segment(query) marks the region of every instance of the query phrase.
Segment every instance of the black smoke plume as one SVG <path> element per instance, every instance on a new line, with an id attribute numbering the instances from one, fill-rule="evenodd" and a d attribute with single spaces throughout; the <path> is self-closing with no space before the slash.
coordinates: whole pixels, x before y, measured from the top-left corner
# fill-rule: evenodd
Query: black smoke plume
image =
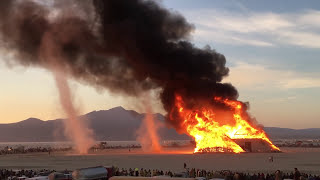
<path id="1" fill-rule="evenodd" d="M 139 96 L 141 92 L 157 88 L 161 89 L 160 97 L 164 108 L 168 113 L 172 110 L 174 105 L 175 94 L 180 94 L 187 102 L 191 106 L 212 100 L 213 96 L 218 96 L 236 100 L 239 92 L 230 84 L 221 83 L 223 77 L 228 75 L 229 69 L 225 66 L 226 58 L 208 46 L 202 49 L 196 47 L 189 41 L 190 33 L 194 30 L 194 26 L 178 13 L 167 10 L 154 1 L 146 0 L 86 0 L 82 1 L 72 0 L 43 1 L 19 0 L 0 0 L 0 42 L 1 48 L 8 52 L 14 53 L 16 61 L 25 66 L 37 66 L 47 68 L 51 64 L 40 56 L 44 42 L 43 38 L 49 34 L 51 41 L 55 43 L 55 47 L 59 47 L 59 56 L 63 56 L 63 61 L 59 62 L 61 66 L 65 67 L 65 71 L 75 79 L 99 88 L 106 88 L 113 92 L 134 96 Z M 179 130 L 180 119 L 176 117 L 171 117 L 170 123 Z"/>

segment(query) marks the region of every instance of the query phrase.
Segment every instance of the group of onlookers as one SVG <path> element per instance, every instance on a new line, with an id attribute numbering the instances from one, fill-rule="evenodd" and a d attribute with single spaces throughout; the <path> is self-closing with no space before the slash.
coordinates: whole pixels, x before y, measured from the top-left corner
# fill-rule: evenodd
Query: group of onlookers
<path id="1" fill-rule="evenodd" d="M 17 178 L 18 177 L 24 177 L 31 178 L 37 176 L 47 176 L 53 171 L 45 169 L 37 170 L 14 170 L 4 169 L 0 169 L 0 180 L 13 179 Z"/>
<path id="2" fill-rule="evenodd" d="M 22 146 L 20 147 L 15 147 L 17 148 L 10 147 L 6 147 L 1 150 L 0 151 L 0 155 L 12 154 L 16 154 L 33 153 L 46 152 L 50 154 L 51 152 L 66 151 L 72 150 L 72 148 L 71 147 L 61 148 L 55 148 L 39 147 L 35 147 L 25 148 Z"/>
<path id="3" fill-rule="evenodd" d="M 72 151 L 73 150 L 71 146 L 69 147 L 62 147 L 58 148 L 48 147 L 33 147 L 25 148 L 24 146 L 12 147 L 10 147 L 8 146 L 1 149 L 0 150 L 0 155 L 13 154 L 17 154 L 34 153 L 38 153 L 45 152 L 51 154 L 49 153 L 53 152 Z M 99 144 L 92 147 L 91 147 L 89 151 L 93 151 L 95 152 L 99 150 L 110 149 L 128 149 L 129 151 L 132 149 L 142 148 L 138 145 L 119 146 L 112 146 L 100 144 Z"/>
<path id="4" fill-rule="evenodd" d="M 112 176 L 129 176 L 150 177 L 157 176 L 180 177 L 191 178 L 202 177 L 203 180 L 215 179 L 234 180 L 282 180 L 286 179 L 301 180 L 320 180 L 320 175 L 313 175 L 304 173 L 300 173 L 296 167 L 293 172 L 289 173 L 283 173 L 282 171 L 278 170 L 273 173 L 253 173 L 233 172 L 228 170 L 218 171 L 214 171 L 204 170 L 192 168 L 187 168 L 182 172 L 164 171 L 156 169 L 150 170 L 152 169 L 136 168 L 129 168 L 129 169 L 113 167 Z M 0 169 L 0 180 L 5 179 L 15 179 L 11 177 L 27 177 L 29 178 L 37 176 L 47 176 L 51 173 L 56 171 L 44 169 L 40 170 L 16 170 Z M 64 174 L 65 173 L 70 173 L 70 171 L 65 170 Z"/>
<path id="5" fill-rule="evenodd" d="M 152 169 L 148 169 L 140 168 L 142 169 L 136 168 L 129 168 L 128 170 L 123 168 L 121 169 L 114 167 L 114 170 L 113 175 L 116 176 L 140 176 L 145 177 L 162 176 L 174 176 L 174 173 L 170 171 L 164 171 L 156 169 L 150 170 Z"/>
<path id="6" fill-rule="evenodd" d="M 218 171 L 211 171 L 192 168 L 185 168 L 185 171 L 181 172 L 164 171 L 156 169 L 150 170 L 151 169 L 135 168 L 124 169 L 114 168 L 114 176 L 139 176 L 146 177 L 159 176 L 182 177 L 190 177 L 188 178 L 202 177 L 208 180 L 216 178 L 228 180 L 281 180 L 285 179 L 304 180 L 320 180 L 320 175 L 313 175 L 304 173 L 300 173 L 296 167 L 293 172 L 289 173 L 285 173 L 279 170 L 278 170 L 273 173 L 253 173 L 233 172 L 228 170 Z"/>

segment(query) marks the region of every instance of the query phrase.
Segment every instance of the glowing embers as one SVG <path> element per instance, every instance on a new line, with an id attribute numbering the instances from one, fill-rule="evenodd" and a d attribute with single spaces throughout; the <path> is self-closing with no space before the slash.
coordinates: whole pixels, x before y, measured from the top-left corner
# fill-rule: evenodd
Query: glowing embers
<path id="1" fill-rule="evenodd" d="M 243 104 L 238 101 L 234 101 L 217 97 L 213 98 L 214 103 L 219 104 L 225 107 L 224 110 L 208 105 L 190 109 L 186 107 L 184 102 L 181 96 L 176 95 L 175 104 L 179 117 L 183 120 L 181 125 L 190 136 L 194 137 L 196 144 L 195 153 L 224 152 L 240 153 L 246 151 L 233 140 L 240 139 L 260 139 L 268 143 L 271 150 L 279 151 L 280 149 L 274 145 L 272 143 L 262 129 L 255 128 L 249 121 L 244 118 Z"/>

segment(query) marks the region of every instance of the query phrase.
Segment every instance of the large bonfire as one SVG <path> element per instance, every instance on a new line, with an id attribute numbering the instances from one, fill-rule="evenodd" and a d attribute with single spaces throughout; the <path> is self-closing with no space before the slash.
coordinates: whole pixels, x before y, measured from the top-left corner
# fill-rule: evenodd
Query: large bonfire
<path id="1" fill-rule="evenodd" d="M 281 150 L 273 144 L 262 129 L 254 126 L 253 123 L 248 121 L 245 117 L 243 109 L 243 103 L 239 101 L 224 99 L 220 97 L 211 98 L 213 102 L 224 106 L 228 109 L 228 113 L 223 113 L 217 108 L 210 106 L 202 106 L 195 108 L 187 108 L 181 95 L 176 95 L 175 102 L 175 106 L 181 119 L 183 119 L 183 126 L 188 134 L 193 137 L 196 143 L 195 153 L 208 152 L 227 152 L 240 153 L 245 151 L 240 146 L 233 141 L 235 139 L 261 139 L 267 142 L 273 150 L 277 151 Z M 228 116 L 230 113 L 232 118 L 224 118 L 221 116 Z"/>

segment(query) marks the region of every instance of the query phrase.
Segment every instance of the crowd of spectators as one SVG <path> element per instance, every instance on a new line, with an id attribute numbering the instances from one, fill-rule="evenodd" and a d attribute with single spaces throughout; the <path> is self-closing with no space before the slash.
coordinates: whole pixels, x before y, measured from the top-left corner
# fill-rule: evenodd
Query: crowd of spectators
<path id="1" fill-rule="evenodd" d="M 285 179 L 302 180 L 320 180 L 320 175 L 313 175 L 304 173 L 300 173 L 296 167 L 293 172 L 289 173 L 285 173 L 279 170 L 278 170 L 273 173 L 253 173 L 233 172 L 228 170 L 218 171 L 211 171 L 192 168 L 185 168 L 185 171 L 181 172 L 164 171 L 155 169 L 151 170 L 149 169 L 145 169 L 141 168 L 141 169 L 136 168 L 124 169 L 115 168 L 114 173 L 115 176 L 139 176 L 146 177 L 159 176 L 180 177 L 191 178 L 202 177 L 207 180 L 216 178 L 220 179 L 229 180 L 281 180 Z"/>
<path id="2" fill-rule="evenodd" d="M 54 148 L 48 147 L 50 148 L 44 147 L 35 147 L 25 148 L 22 146 L 14 148 L 12 147 L 8 147 L 8 146 L 0 150 L 0 155 L 14 154 L 18 154 L 33 153 L 46 152 L 50 154 L 52 152 L 65 151 L 69 151 L 73 149 L 71 147 L 59 148 Z"/>
<path id="3" fill-rule="evenodd" d="M 0 180 L 5 180 L 9 179 L 13 180 L 19 178 L 17 177 L 22 177 L 31 178 L 37 176 L 48 176 L 52 171 L 47 169 L 35 170 L 14 170 L 4 169 L 0 169 Z"/>
<path id="4" fill-rule="evenodd" d="M 320 180 L 320 176 L 303 173 L 301 173 L 295 168 L 293 172 L 289 173 L 283 173 L 282 171 L 278 170 L 272 173 L 253 173 L 233 172 L 228 170 L 216 171 L 211 171 L 192 168 L 191 169 L 187 168 L 182 172 L 164 171 L 156 169 L 132 168 L 127 169 L 114 167 L 112 172 L 113 176 L 130 176 L 147 177 L 162 176 L 171 177 L 192 178 L 196 178 L 200 180 L 220 179 L 229 180 L 282 180 L 286 179 L 301 180 Z M 14 180 L 19 178 L 17 177 L 23 177 L 30 178 L 38 176 L 47 176 L 51 173 L 56 171 L 47 169 L 37 170 L 16 170 L 0 169 L 0 179 L 7 179 Z M 64 173 L 71 174 L 71 171 L 65 170 Z"/>
<path id="5" fill-rule="evenodd" d="M 58 148 L 46 147 L 31 147 L 25 148 L 24 146 L 12 147 L 7 146 L 1 149 L 0 150 L 0 155 L 13 154 L 17 154 L 34 153 L 38 153 L 45 152 L 50 154 L 51 152 L 55 152 L 72 151 L 72 147 L 62 147 Z M 95 152 L 100 150 L 109 149 L 128 149 L 130 152 L 130 149 L 134 149 L 141 148 L 141 146 L 139 145 L 133 145 L 121 146 L 119 145 L 115 146 L 111 146 L 106 144 L 100 143 L 91 147 L 89 151 L 91 151 Z"/>
<path id="6" fill-rule="evenodd" d="M 150 170 L 152 169 L 148 169 L 140 168 L 142 169 L 136 168 L 129 168 L 128 170 L 123 168 L 122 169 L 116 168 L 114 168 L 113 176 L 140 176 L 145 177 L 162 176 L 171 176 L 171 178 L 174 174 L 170 171 L 164 171 L 156 169 Z"/>

